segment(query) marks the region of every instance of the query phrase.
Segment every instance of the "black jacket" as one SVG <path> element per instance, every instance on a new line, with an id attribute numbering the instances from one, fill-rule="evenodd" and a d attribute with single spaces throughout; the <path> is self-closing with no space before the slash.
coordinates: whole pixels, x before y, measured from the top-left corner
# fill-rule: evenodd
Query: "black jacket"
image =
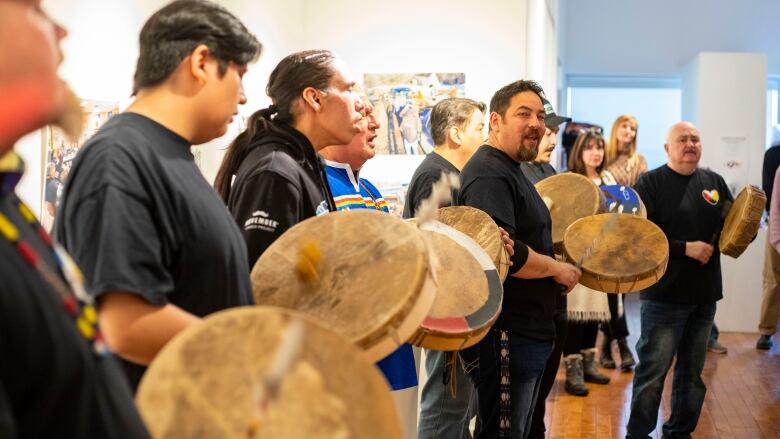
<path id="1" fill-rule="evenodd" d="M 228 200 L 228 208 L 238 224 L 247 243 L 249 266 L 250 270 L 261 255 L 281 234 L 294 225 L 308 218 L 335 210 L 335 204 L 331 195 L 321 158 L 317 155 L 311 142 L 301 133 L 286 124 L 267 122 L 269 128 L 254 139 L 250 150 L 235 175 Z"/>

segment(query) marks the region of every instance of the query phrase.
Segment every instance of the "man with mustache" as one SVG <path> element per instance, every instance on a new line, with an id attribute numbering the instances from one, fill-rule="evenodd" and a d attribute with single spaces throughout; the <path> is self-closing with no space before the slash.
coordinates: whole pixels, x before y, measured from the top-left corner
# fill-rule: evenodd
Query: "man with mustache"
<path id="1" fill-rule="evenodd" d="M 74 161 L 55 223 L 55 236 L 73 255 L 86 274 L 91 293 L 97 301 L 107 343 L 120 357 L 133 387 L 137 386 L 146 367 L 172 337 L 210 313 L 252 303 L 245 243 L 233 218 L 194 162 L 190 148 L 224 135 L 239 106 L 246 102 L 241 81 L 248 65 L 260 55 L 261 45 L 234 14 L 207 0 L 175 0 L 151 15 L 140 32 L 140 50 L 133 86 L 134 101 L 124 113 L 114 116 L 86 143 Z"/>
<path id="2" fill-rule="evenodd" d="M 521 163 L 535 159 L 545 128 L 545 111 L 542 100 L 543 90 L 535 81 L 519 80 L 499 89 L 490 101 L 489 142 L 478 149 L 461 173 L 462 185 L 459 197 L 460 204 L 476 207 L 488 213 L 514 239 L 514 254 L 511 259 L 513 270 L 504 282 L 504 295 L 501 314 L 487 336 L 478 345 L 461 352 L 467 364 L 479 365 L 471 370 L 478 396 L 479 411 L 475 438 L 501 437 L 524 438 L 529 434 L 532 414 L 545 364 L 552 350 L 555 337 L 554 313 L 557 296 L 571 290 L 579 280 L 580 270 L 571 265 L 556 261 L 553 253 L 550 213 L 532 183 L 522 174 Z"/>
<path id="3" fill-rule="evenodd" d="M 132 395 L 119 365 L 102 343 L 93 307 L 83 290 L 79 272 L 62 249 L 54 245 L 35 217 L 14 192 L 24 172 L 24 165 L 12 147 L 21 137 L 50 123 L 56 124 L 72 137 L 78 137 L 82 124 L 82 108 L 56 72 L 63 58 L 59 44 L 68 32 L 45 13 L 38 0 L 0 0 L 0 57 L 7 61 L 0 65 L 0 160 L 0 335 L 0 438 L 105 438 L 110 437 L 147 438 L 148 434 L 133 404 Z"/>
<path id="4" fill-rule="evenodd" d="M 360 124 L 360 130 L 348 145 L 332 145 L 324 148 L 318 152 L 325 159 L 327 179 L 337 210 L 371 209 L 389 213 L 388 205 L 377 188 L 370 181 L 359 177 L 359 172 L 363 165 L 375 155 L 375 141 L 380 124 L 373 112 L 374 108 L 367 98 L 362 96 L 364 117 Z M 416 387 L 418 383 L 414 355 L 410 344 L 404 344 L 377 364 L 389 383 L 399 407 L 417 407 L 417 394 Z M 404 428 L 414 424 L 413 420 L 404 419 Z"/>
<path id="5" fill-rule="evenodd" d="M 639 362 L 635 369 L 630 416 L 627 427 L 627 438 L 649 438 L 656 425 L 666 375 L 676 357 L 671 405 L 672 411 L 669 419 L 663 426 L 663 438 L 690 438 L 697 424 L 707 390 L 701 378 L 717 301 L 723 297 L 718 236 L 723 228 L 723 207 L 734 200 L 723 178 L 711 170 L 698 167 L 702 146 L 698 129 L 690 122 L 679 122 L 670 128 L 665 146 L 668 158 L 667 164 L 642 175 L 635 188 L 647 208 L 647 218 L 662 229 L 669 241 L 669 260 L 666 272 L 659 282 L 641 292 L 641 334 L 636 347 Z"/>
<path id="6" fill-rule="evenodd" d="M 544 179 L 557 173 L 554 168 L 550 163 L 551 159 L 551 155 L 557 145 L 557 136 L 562 123 L 571 121 L 571 118 L 560 116 L 556 114 L 550 102 L 546 99 L 542 97 L 545 110 L 545 132 L 540 143 L 538 153 L 535 159 L 531 161 L 522 163 L 521 168 L 524 174 L 533 185 Z"/>

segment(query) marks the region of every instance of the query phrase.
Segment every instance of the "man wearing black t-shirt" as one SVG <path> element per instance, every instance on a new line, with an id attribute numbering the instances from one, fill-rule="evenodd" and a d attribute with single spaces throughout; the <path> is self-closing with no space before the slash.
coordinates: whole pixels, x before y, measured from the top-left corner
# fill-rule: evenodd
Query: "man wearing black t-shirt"
<path id="1" fill-rule="evenodd" d="M 698 168 L 702 147 L 698 130 L 690 122 L 680 122 L 670 129 L 665 147 L 668 157 L 668 163 L 643 175 L 635 187 L 647 209 L 647 218 L 663 230 L 669 241 L 669 260 L 666 272 L 659 282 L 641 293 L 641 335 L 636 347 L 639 362 L 635 370 L 630 416 L 627 429 L 627 438 L 647 438 L 655 428 L 665 379 L 676 355 L 670 417 L 663 427 L 663 436 L 670 438 L 689 438 L 697 424 L 706 392 L 701 376 L 717 302 L 722 298 L 722 284 L 718 238 L 723 225 L 724 209 L 733 199 L 727 185 L 721 176 L 707 169 Z"/>
<path id="2" fill-rule="evenodd" d="M 544 418 L 546 409 L 545 402 L 554 384 L 568 330 L 567 317 L 567 296 L 559 295 L 556 299 L 556 303 L 554 315 L 555 335 L 553 349 L 548 359 L 541 379 L 538 397 L 534 409 L 528 439 L 544 439 L 546 429 L 544 423 Z M 538 154 L 533 162 L 521 162 L 521 169 L 528 180 L 534 185 L 545 178 L 556 174 L 555 169 L 550 165 L 551 155 L 557 145 L 557 135 L 561 124 L 570 121 L 570 118 L 557 115 L 554 110 L 551 103 L 542 97 L 545 110 L 545 133 L 540 142 Z"/>
<path id="3" fill-rule="evenodd" d="M 463 98 L 450 98 L 437 103 L 430 112 L 431 132 L 435 147 L 434 151 L 428 154 L 414 173 L 407 194 L 407 201 L 404 207 L 404 218 L 414 217 L 422 201 L 430 196 L 433 184 L 440 179 L 443 173 L 458 174 L 484 139 L 484 112 L 487 108 L 483 103 Z M 455 396 L 450 391 L 448 366 L 451 361 L 451 353 L 425 349 L 425 365 L 428 378 L 421 391 L 420 408 L 420 418 L 418 424 L 418 438 L 423 439 L 465 437 L 470 436 L 467 412 L 472 393 L 473 387 L 463 369 L 459 366 L 455 371 Z M 458 191 L 453 189 L 453 201 L 457 201 Z"/>
<path id="4" fill-rule="evenodd" d="M 97 300 L 107 343 L 121 357 L 132 386 L 136 387 L 146 366 L 173 336 L 206 315 L 227 308 L 251 304 L 252 300 L 246 257 L 246 246 L 233 219 L 196 165 L 189 146 L 204 143 L 224 134 L 239 104 L 246 102 L 241 81 L 248 64 L 256 59 L 262 46 L 237 18 L 222 7 L 205 0 L 178 0 L 157 11 L 145 24 L 140 35 L 140 54 L 134 79 L 135 100 L 125 113 L 113 117 L 87 142 L 74 161 L 54 228 L 58 240 L 70 251 L 84 271 L 91 292 Z"/>
<path id="5" fill-rule="evenodd" d="M 491 438 L 510 433 L 512 438 L 523 438 L 527 436 L 543 370 L 552 349 L 555 332 L 553 317 L 557 295 L 567 292 L 577 284 L 581 272 L 574 266 L 556 261 L 553 256 L 550 213 L 534 187 L 522 173 L 520 163 L 535 159 L 544 130 L 545 112 L 541 98 L 543 91 L 536 82 L 520 80 L 503 87 L 494 94 L 490 104 L 490 133 L 488 143 L 480 147 L 461 172 L 462 185 L 459 197 L 460 204 L 476 207 L 488 213 L 513 238 L 515 253 L 511 259 L 514 270 L 505 280 L 502 310 L 497 321 L 487 336 L 479 343 L 462 354 L 467 363 L 478 359 L 479 366 L 473 374 L 478 395 L 479 412 L 476 438 Z"/>
<path id="6" fill-rule="evenodd" d="M 79 102 L 56 75 L 61 57 L 59 42 L 67 32 L 42 10 L 39 1 L 0 1 L 0 38 L 4 63 L 0 64 L 0 157 L 0 439 L 35 438 L 98 439 L 117 437 L 137 439 L 147 438 L 148 434 L 133 403 L 131 392 L 118 363 L 100 344 L 91 306 L 86 297 L 79 295 L 77 268 L 64 262 L 66 257 L 61 249 L 56 249 L 30 210 L 25 207 L 14 191 L 25 169 L 21 159 L 11 149 L 21 137 L 53 122 L 72 136 L 77 136 L 82 112 Z M 64 120 L 76 120 L 75 127 Z"/>

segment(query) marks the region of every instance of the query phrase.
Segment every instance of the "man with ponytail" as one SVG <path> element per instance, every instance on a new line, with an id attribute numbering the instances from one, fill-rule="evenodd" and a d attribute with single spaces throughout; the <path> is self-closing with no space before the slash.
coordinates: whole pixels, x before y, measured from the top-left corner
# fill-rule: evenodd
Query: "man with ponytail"
<path id="1" fill-rule="evenodd" d="M 244 241 L 222 202 L 196 166 L 190 147 L 222 136 L 240 104 L 246 103 L 241 76 L 261 52 L 261 44 L 232 13 L 208 0 L 177 0 L 158 10 L 146 23 L 140 32 L 140 51 L 132 89 L 136 99 L 125 112 L 111 118 L 79 153 L 69 175 L 55 224 L 56 236 L 83 269 L 92 295 L 96 298 L 106 344 L 121 357 L 131 384 L 136 388 L 146 366 L 172 337 L 204 316 L 226 308 L 252 304 Z"/>
<path id="2" fill-rule="evenodd" d="M 216 177 L 215 188 L 225 202 L 242 232 L 248 248 L 248 269 L 252 267 L 264 251 L 286 230 L 305 219 L 337 209 L 328 185 L 324 164 L 316 152 L 330 145 L 346 145 L 359 132 L 363 105 L 354 92 L 355 82 L 345 63 L 327 50 L 310 50 L 292 54 L 284 58 L 271 73 L 266 90 L 273 103 L 269 108 L 259 110 L 250 117 L 246 128 L 229 147 Z"/>

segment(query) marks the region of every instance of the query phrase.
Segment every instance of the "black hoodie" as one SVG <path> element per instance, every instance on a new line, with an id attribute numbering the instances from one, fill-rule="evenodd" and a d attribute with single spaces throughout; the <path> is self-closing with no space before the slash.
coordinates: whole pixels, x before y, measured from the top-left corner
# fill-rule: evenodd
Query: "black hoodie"
<path id="1" fill-rule="evenodd" d="M 234 176 L 227 205 L 237 223 L 247 244 L 250 271 L 261 255 L 281 234 L 294 225 L 308 218 L 336 209 L 328 186 L 323 164 L 310 141 L 301 133 L 288 125 L 268 121 L 268 130 L 253 140 L 251 148 Z"/>

